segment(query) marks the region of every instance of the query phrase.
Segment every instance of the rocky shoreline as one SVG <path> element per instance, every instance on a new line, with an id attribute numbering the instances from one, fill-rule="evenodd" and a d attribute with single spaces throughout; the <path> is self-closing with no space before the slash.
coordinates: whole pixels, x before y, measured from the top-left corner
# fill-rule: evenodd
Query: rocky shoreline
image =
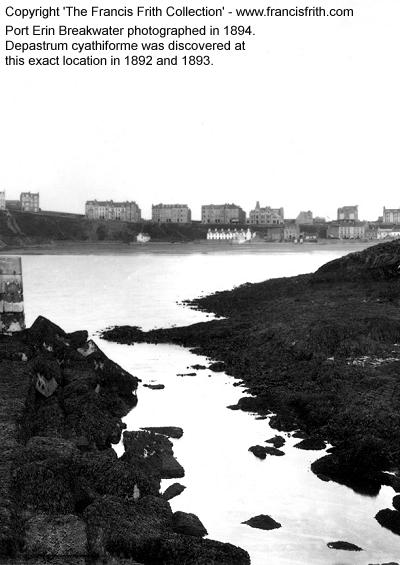
<path id="1" fill-rule="evenodd" d="M 135 326 L 115 327 L 102 332 L 103 338 L 122 343 L 146 342 L 153 343 L 173 343 L 185 346 L 223 365 L 227 373 L 240 379 L 252 396 L 241 399 L 236 408 L 257 413 L 261 417 L 274 413 L 269 423 L 278 430 L 290 432 L 300 430 L 302 436 L 322 445 L 328 441 L 332 446 L 324 456 L 312 465 L 312 470 L 323 480 L 333 480 L 364 494 L 375 496 L 382 485 L 391 485 L 396 492 L 400 492 L 398 473 L 400 465 L 400 386 L 398 375 L 400 364 L 400 243 L 396 241 L 375 246 L 328 263 L 312 274 L 251 284 L 188 302 L 189 306 L 213 313 L 222 318 L 185 327 L 154 330 L 145 333 Z M 376 517 L 380 524 L 399 534 L 400 512 L 396 509 L 387 509 Z"/>
<path id="2" fill-rule="evenodd" d="M 166 435 L 150 430 L 123 432 L 124 426 L 121 419 L 137 404 L 136 392 L 138 380 L 106 357 L 84 331 L 67 334 L 61 328 L 40 316 L 30 329 L 10 337 L 0 336 L 1 449 L 0 470 L 0 563 L 20 565 L 78 565 L 99 564 L 150 565 L 203 564 L 248 565 L 250 561 L 247 552 L 230 544 L 204 539 L 207 531 L 195 514 L 172 511 L 168 500 L 185 488 L 179 485 L 165 497 L 160 492 L 160 479 L 182 477 L 185 472 L 174 457 L 171 442 Z M 119 459 L 111 445 L 120 442 L 122 434 L 125 452 Z M 166 428 L 166 432 L 176 434 L 181 431 Z"/>

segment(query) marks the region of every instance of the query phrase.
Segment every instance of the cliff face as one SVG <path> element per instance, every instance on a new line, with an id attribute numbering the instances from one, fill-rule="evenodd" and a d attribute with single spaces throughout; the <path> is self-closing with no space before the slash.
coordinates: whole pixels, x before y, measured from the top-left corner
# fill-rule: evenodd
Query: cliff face
<path id="1" fill-rule="evenodd" d="M 111 446 L 119 441 L 124 427 L 121 418 L 136 405 L 137 379 L 108 359 L 88 337 L 85 331 L 69 334 L 40 316 L 30 329 L 10 337 L 0 335 L 0 440 L 0 562 L 23 564 L 82 565 L 89 562 L 164 565 L 179 563 L 182 557 L 188 565 L 202 563 L 249 564 L 248 553 L 231 545 L 202 539 L 202 535 L 185 535 L 178 532 L 175 517 L 168 502 L 160 494 L 160 479 L 166 477 L 182 476 L 183 470 L 174 459 L 171 442 L 165 436 L 151 432 L 126 432 L 124 437 L 125 453 L 119 460 Z"/>
<path id="2" fill-rule="evenodd" d="M 242 407 L 265 413 L 271 410 L 278 414 L 270 421 L 276 428 L 288 431 L 300 428 L 309 434 L 330 441 L 335 447 L 327 462 L 315 471 L 363 492 L 376 493 L 389 476 L 381 471 L 400 467 L 400 382 L 398 378 L 400 367 L 400 284 L 398 277 L 400 242 L 376 246 L 329 263 L 313 274 L 246 285 L 233 290 L 194 300 L 190 306 L 213 312 L 226 318 L 186 327 L 151 331 L 143 334 L 138 328 L 115 328 L 104 333 L 104 338 L 128 343 L 136 341 L 171 342 L 182 344 L 225 363 L 226 371 L 242 380 L 255 398 L 242 402 Z"/>

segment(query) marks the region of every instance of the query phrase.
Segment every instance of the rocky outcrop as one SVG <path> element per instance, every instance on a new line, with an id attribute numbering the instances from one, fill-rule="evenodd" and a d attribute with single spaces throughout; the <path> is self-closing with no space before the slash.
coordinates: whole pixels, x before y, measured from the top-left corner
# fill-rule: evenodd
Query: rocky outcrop
<path id="1" fill-rule="evenodd" d="M 174 457 L 172 443 L 166 436 L 149 431 L 132 431 L 124 433 L 123 441 L 125 450 L 122 460 L 134 464 L 141 469 L 143 473 L 150 475 L 156 475 L 163 479 L 180 478 L 184 476 L 184 470 Z"/>
<path id="2" fill-rule="evenodd" d="M 207 531 L 197 516 L 193 514 L 178 511 L 173 514 L 172 526 L 174 531 L 179 534 L 183 534 L 198 537 L 203 537 L 207 535 Z"/>
<path id="3" fill-rule="evenodd" d="M 180 439 L 183 435 L 183 429 L 179 427 L 173 426 L 154 426 L 150 427 L 143 427 L 140 429 L 144 430 L 161 434 L 171 438 L 178 439 Z"/>
<path id="4" fill-rule="evenodd" d="M 106 357 L 94 342 L 87 340 L 87 332 L 66 333 L 56 325 L 40 316 L 30 329 L 11 338 L 0 335 L 0 395 L 2 403 L 0 434 L 0 563 L 29 565 L 82 565 L 101 561 L 105 565 L 161 565 L 176 563 L 178 558 L 191 565 L 204 562 L 250 564 L 248 554 L 234 546 L 193 537 L 204 535 L 193 518 L 191 535 L 177 534 L 176 520 L 167 499 L 178 492 L 163 496 L 160 492 L 161 477 L 181 477 L 185 472 L 173 456 L 172 444 L 166 436 L 152 431 L 125 432 L 124 443 L 126 450 L 123 458 L 118 458 L 111 446 L 119 441 L 125 427 L 121 420 L 137 403 L 136 392 L 138 380 Z M 56 379 L 57 388 L 47 396 L 35 386 L 38 373 Z M 172 434 L 182 434 L 180 429 L 170 428 Z"/>

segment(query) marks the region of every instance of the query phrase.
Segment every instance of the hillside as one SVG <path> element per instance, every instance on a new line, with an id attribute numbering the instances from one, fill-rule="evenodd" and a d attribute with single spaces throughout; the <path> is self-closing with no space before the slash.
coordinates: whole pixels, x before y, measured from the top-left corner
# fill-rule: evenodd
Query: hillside
<path id="1" fill-rule="evenodd" d="M 0 247 L 15 247 L 30 246 L 63 242 L 84 242 L 88 243 L 103 242 L 119 242 L 127 244 L 136 240 L 137 234 L 143 231 L 149 234 L 153 242 L 180 242 L 200 240 L 205 240 L 209 226 L 198 223 L 188 224 L 153 224 L 147 221 L 139 223 L 132 223 L 116 221 L 91 221 L 82 216 L 70 214 L 56 213 L 34 213 L 10 212 L 0 211 Z"/>

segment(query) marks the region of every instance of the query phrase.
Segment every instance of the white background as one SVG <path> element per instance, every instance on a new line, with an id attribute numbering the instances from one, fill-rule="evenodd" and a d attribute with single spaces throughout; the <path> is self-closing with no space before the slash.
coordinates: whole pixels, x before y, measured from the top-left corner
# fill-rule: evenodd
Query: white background
<path id="1" fill-rule="evenodd" d="M 255 18 L 244 21 L 197 19 L 197 25 L 251 23 L 257 34 L 249 41 L 247 54 L 232 53 L 209 68 L 126 68 L 5 67 L 2 51 L 0 103 L 0 190 L 6 190 L 7 198 L 18 198 L 21 190 L 39 191 L 42 209 L 83 212 L 86 199 L 137 200 L 145 217 L 150 217 L 151 203 L 189 203 L 195 220 L 200 218 L 201 203 L 235 202 L 248 211 L 260 199 L 261 205 L 284 206 L 286 217 L 295 217 L 300 210 L 312 209 L 315 214 L 335 218 L 337 206 L 359 204 L 361 218 L 376 219 L 384 207 L 400 207 L 399 183 L 399 106 L 400 0 L 321 0 L 321 7 L 354 7 L 354 18 Z M 133 25 L 132 20 L 75 21 L 56 19 L 34 23 L 80 25 Z M 193 25 L 194 19 L 150 18 L 133 22 L 148 25 Z M 207 3 L 213 7 L 266 7 L 259 0 L 236 2 Z M 5 5 L 27 7 L 27 3 L 2 0 L 0 22 L 4 41 Z M 97 4 L 104 7 L 133 6 L 137 4 L 115 1 Z M 276 0 L 273 7 L 292 7 L 296 2 Z M 76 5 L 83 7 L 97 3 L 79 0 Z M 190 2 L 189 7 L 207 5 L 203 2 Z M 158 5 L 165 7 L 173 1 L 161 0 Z"/>

